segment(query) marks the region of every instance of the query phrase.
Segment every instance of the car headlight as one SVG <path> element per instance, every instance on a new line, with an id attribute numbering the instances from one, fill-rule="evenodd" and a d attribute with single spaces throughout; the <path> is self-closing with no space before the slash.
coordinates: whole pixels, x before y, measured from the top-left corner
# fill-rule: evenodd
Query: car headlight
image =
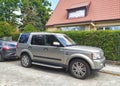
<path id="1" fill-rule="evenodd" d="M 100 53 L 98 52 L 94 52 L 96 53 L 92 53 L 91 56 L 93 60 L 100 59 L 101 59 Z"/>

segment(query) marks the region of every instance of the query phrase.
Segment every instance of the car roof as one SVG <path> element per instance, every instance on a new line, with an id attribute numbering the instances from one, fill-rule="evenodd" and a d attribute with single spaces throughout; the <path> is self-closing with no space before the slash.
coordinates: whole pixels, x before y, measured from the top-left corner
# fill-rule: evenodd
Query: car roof
<path id="1" fill-rule="evenodd" d="M 24 34 L 32 34 L 33 35 L 38 34 L 51 35 L 65 35 L 60 33 L 55 33 L 43 32 L 32 32 L 30 33 L 21 33 Z"/>
<path id="2" fill-rule="evenodd" d="M 10 41 L 0 40 L 2 42 L 10 43 L 14 44 L 18 44 L 17 43 L 16 41 Z"/>

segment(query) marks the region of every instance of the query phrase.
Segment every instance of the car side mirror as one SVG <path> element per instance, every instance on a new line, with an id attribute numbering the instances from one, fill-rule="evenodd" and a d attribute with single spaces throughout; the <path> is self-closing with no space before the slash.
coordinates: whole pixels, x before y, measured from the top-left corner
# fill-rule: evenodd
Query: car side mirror
<path id="1" fill-rule="evenodd" d="M 53 45 L 56 46 L 60 46 L 60 43 L 58 42 L 53 42 Z"/>

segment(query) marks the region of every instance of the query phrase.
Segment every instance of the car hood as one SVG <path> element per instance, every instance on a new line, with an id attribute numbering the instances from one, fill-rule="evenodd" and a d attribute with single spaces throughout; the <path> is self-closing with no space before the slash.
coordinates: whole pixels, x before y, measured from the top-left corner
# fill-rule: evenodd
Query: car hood
<path id="1" fill-rule="evenodd" d="M 67 46 L 69 47 L 64 48 L 68 50 L 81 51 L 94 52 L 99 52 L 103 50 L 100 48 L 88 46 Z"/>

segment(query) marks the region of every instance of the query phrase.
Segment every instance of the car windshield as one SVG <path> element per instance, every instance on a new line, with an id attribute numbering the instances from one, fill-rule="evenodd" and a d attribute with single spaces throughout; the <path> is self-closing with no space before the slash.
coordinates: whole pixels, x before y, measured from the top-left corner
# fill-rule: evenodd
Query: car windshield
<path id="1" fill-rule="evenodd" d="M 0 46 L 2 46 L 2 41 L 0 39 Z"/>
<path id="2" fill-rule="evenodd" d="M 72 46 L 77 44 L 72 40 L 72 39 L 65 35 L 57 35 L 58 40 L 65 46 Z"/>

